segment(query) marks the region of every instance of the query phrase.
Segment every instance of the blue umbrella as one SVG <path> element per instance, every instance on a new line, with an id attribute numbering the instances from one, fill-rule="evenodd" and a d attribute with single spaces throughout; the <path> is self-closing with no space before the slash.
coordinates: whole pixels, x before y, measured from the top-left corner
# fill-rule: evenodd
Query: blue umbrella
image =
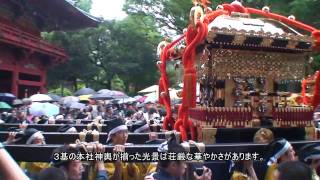
<path id="1" fill-rule="evenodd" d="M 62 97 L 58 95 L 54 94 L 49 94 L 51 93 L 47 94 L 48 96 L 52 98 L 52 101 L 57 102 L 59 102 L 60 101 Z"/>
<path id="2" fill-rule="evenodd" d="M 15 98 L 16 100 L 16 96 L 10 93 L 0 93 L 0 101 L 4 101 L 9 102 L 14 100 Z"/>
<path id="3" fill-rule="evenodd" d="M 32 103 L 29 109 L 30 114 L 36 116 L 40 116 L 44 115 L 50 117 L 59 114 L 59 107 L 53 104 L 49 103 L 42 103 L 34 102 L 36 103 Z"/>

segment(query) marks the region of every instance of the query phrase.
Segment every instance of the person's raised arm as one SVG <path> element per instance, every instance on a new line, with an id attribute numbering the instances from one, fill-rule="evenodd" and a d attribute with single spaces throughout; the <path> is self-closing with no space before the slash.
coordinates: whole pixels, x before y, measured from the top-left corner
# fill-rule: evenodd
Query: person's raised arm
<path id="1" fill-rule="evenodd" d="M 2 144 L 0 142 L 0 179 L 4 179 L 17 180 L 27 180 L 29 179 L 24 173 L 18 165 L 12 158 L 9 153 L 5 150 Z"/>

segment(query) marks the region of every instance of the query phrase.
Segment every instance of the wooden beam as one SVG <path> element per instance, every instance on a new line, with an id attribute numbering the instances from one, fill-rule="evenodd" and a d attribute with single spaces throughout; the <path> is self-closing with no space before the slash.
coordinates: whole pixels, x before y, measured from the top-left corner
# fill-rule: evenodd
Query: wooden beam
<path id="1" fill-rule="evenodd" d="M 66 144 L 75 143 L 76 140 L 79 139 L 79 133 L 66 133 L 46 132 L 41 133 L 43 134 L 45 138 L 46 144 Z M 129 133 L 127 143 L 140 144 L 145 144 L 149 139 L 149 133 Z M 99 136 L 99 142 L 105 145 L 108 137 L 108 133 L 100 133 Z M 6 140 L 10 132 L 6 131 L 2 131 L 4 132 L 0 132 L 0 141 L 2 142 Z M 92 142 L 93 140 L 93 135 L 91 134 L 87 134 L 86 137 L 86 142 Z M 165 134 L 166 133 L 156 133 L 159 139 L 166 139 Z M 22 137 L 22 133 L 18 133 L 16 138 Z"/>
<path id="2" fill-rule="evenodd" d="M 217 131 L 215 138 L 216 138 L 216 143 L 234 143 L 253 142 L 253 140 L 254 134 L 261 128 L 218 128 Z M 305 140 L 305 129 L 296 127 L 297 128 L 268 128 L 274 133 L 274 137 L 276 138 L 280 138 L 282 137 L 292 141 L 297 140 Z M 45 132 L 57 132 L 58 128 L 64 125 L 60 124 L 37 124 L 31 125 L 33 124 L 29 125 L 28 126 L 28 127 L 37 129 L 38 130 Z M 0 131 L 5 131 L 10 127 L 14 127 L 18 128 L 20 124 L 0 124 Z M 73 125 L 77 130 L 78 132 L 84 130 L 82 129 L 87 129 L 87 125 L 79 125 L 73 124 Z M 102 132 L 107 132 L 107 128 L 105 124 L 102 127 Z M 128 128 L 130 129 L 130 125 Z"/>
<path id="3" fill-rule="evenodd" d="M 50 162 L 52 153 L 54 149 L 62 145 L 40 145 L 42 146 L 36 145 L 8 145 L 4 147 L 7 149 L 7 150 L 16 161 L 35 162 Z M 214 154 L 234 152 L 237 153 L 257 153 L 261 157 L 267 145 L 265 144 L 241 143 L 235 143 L 231 144 L 223 144 L 205 145 L 205 153 L 211 154 L 214 153 Z M 158 152 L 157 150 L 159 145 L 135 145 L 133 146 L 126 146 L 125 151 L 129 154 L 133 154 L 140 153 L 138 154 Z M 293 141 L 291 143 L 296 150 L 307 144 L 314 143 L 320 143 L 320 141 Z M 114 146 L 105 146 L 105 152 L 110 153 L 113 151 Z M 194 146 L 190 146 L 190 153 L 198 152 L 198 149 Z"/>

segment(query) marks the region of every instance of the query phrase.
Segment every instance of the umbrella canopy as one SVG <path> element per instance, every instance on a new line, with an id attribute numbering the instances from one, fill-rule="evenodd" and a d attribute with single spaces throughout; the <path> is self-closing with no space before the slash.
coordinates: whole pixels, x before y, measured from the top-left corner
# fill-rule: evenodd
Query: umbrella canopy
<path id="1" fill-rule="evenodd" d="M 59 114 L 59 107 L 53 104 L 49 103 L 43 103 L 35 102 L 33 103 L 32 103 L 29 109 L 30 114 L 36 116 L 40 116 L 44 115 L 50 117 Z"/>
<path id="2" fill-rule="evenodd" d="M 11 106 L 9 105 L 5 102 L 0 102 L 0 109 L 11 109 Z"/>
<path id="3" fill-rule="evenodd" d="M 54 94 L 46 94 L 53 99 L 52 100 L 52 101 L 57 102 L 59 102 L 62 97 L 58 95 Z"/>
<path id="4" fill-rule="evenodd" d="M 156 92 L 151 92 L 153 93 L 146 94 L 145 97 L 146 97 L 143 102 L 150 102 L 154 103 L 158 101 L 158 93 Z M 169 91 L 170 97 L 171 102 L 173 100 L 177 100 L 182 99 L 176 94 L 181 90 L 170 89 Z"/>
<path id="5" fill-rule="evenodd" d="M 73 109 L 85 109 L 86 105 L 82 103 L 76 102 L 72 102 L 69 107 Z"/>
<path id="6" fill-rule="evenodd" d="M 142 96 L 142 97 L 137 100 L 137 101 L 141 103 L 145 102 L 145 100 L 147 97 L 146 96 Z"/>
<path id="7" fill-rule="evenodd" d="M 158 85 L 153 85 L 151 86 L 139 91 L 138 93 L 149 93 L 158 91 L 159 87 Z"/>
<path id="8" fill-rule="evenodd" d="M 111 90 L 103 89 L 105 90 L 101 90 L 97 93 L 91 96 L 90 99 L 97 100 L 105 100 L 118 99 L 126 98 L 130 97 L 128 96 L 124 93 L 120 91 Z"/>
<path id="9" fill-rule="evenodd" d="M 11 101 L 17 98 L 16 97 L 16 96 L 10 93 L 0 93 L 0 101 Z"/>
<path id="10" fill-rule="evenodd" d="M 128 98 L 130 97 L 123 92 L 119 91 L 112 90 L 114 91 L 111 92 L 111 96 L 115 99 Z"/>
<path id="11" fill-rule="evenodd" d="M 79 95 L 79 100 L 82 101 L 89 101 L 89 98 L 93 95 L 81 95 L 80 97 Z"/>
<path id="12" fill-rule="evenodd" d="M 112 91 L 108 89 L 102 89 L 97 92 L 98 93 L 102 94 L 105 93 L 110 93 Z"/>
<path id="13" fill-rule="evenodd" d="M 22 101 L 23 103 L 28 105 L 32 103 L 32 100 L 29 98 L 26 98 L 22 99 Z"/>
<path id="14" fill-rule="evenodd" d="M 152 93 L 150 93 L 145 95 L 146 97 L 144 101 L 145 103 L 149 102 L 154 103 L 158 101 L 158 93 L 154 92 Z"/>
<path id="15" fill-rule="evenodd" d="M 96 90 L 94 90 L 90 88 L 82 88 L 80 89 L 74 93 L 75 96 L 88 95 L 97 93 L 94 91 Z"/>
<path id="16" fill-rule="evenodd" d="M 129 98 L 117 99 L 119 101 L 116 103 L 121 104 L 132 102 L 136 102 L 136 99 L 131 97 L 127 97 Z"/>
<path id="17" fill-rule="evenodd" d="M 52 101 L 52 98 L 49 96 L 45 94 L 35 94 L 31 96 L 30 97 L 31 101 L 34 102 L 45 102 Z"/>
<path id="18" fill-rule="evenodd" d="M 93 95 L 89 98 L 91 99 L 96 100 L 109 100 L 114 99 L 111 95 L 111 93 L 97 93 Z"/>
<path id="19" fill-rule="evenodd" d="M 60 104 L 65 105 L 70 104 L 74 102 L 79 102 L 79 98 L 74 96 L 68 96 L 61 98 L 59 102 Z"/>
<path id="20" fill-rule="evenodd" d="M 13 105 L 16 106 L 23 105 L 24 104 L 22 100 L 20 99 L 16 99 L 13 101 Z"/>

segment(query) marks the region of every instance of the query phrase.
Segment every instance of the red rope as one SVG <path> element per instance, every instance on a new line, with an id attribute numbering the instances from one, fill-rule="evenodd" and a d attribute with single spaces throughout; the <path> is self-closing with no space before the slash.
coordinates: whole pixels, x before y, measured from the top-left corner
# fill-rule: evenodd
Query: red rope
<path id="1" fill-rule="evenodd" d="M 320 86 L 320 74 L 318 70 L 316 73 L 316 75 L 315 84 L 313 97 L 312 101 L 312 105 L 315 109 L 320 103 L 320 91 L 319 93 L 320 89 L 319 90 Z"/>
<path id="2" fill-rule="evenodd" d="M 159 102 L 164 105 L 165 105 L 166 111 L 167 113 L 165 119 L 164 117 L 163 128 L 166 130 L 170 129 L 169 128 L 169 124 L 172 128 L 174 125 L 174 120 L 172 116 L 171 106 L 169 90 L 169 83 L 166 71 L 166 61 L 169 60 L 169 49 L 171 48 L 185 37 L 185 35 L 183 35 L 177 39 L 166 46 L 163 51 L 160 58 L 161 58 L 161 62 L 160 69 L 161 77 L 159 83 Z M 165 93 L 164 97 L 160 96 L 161 92 L 165 92 Z"/>
<path id="3" fill-rule="evenodd" d="M 317 29 L 313 27 L 297 21 L 295 20 L 288 19 L 287 17 L 280 15 L 274 13 L 266 12 L 265 11 L 252 8 L 246 8 L 250 14 L 255 14 L 263 16 L 277 20 L 288 24 L 302 29 L 311 32 L 316 31 Z"/>

